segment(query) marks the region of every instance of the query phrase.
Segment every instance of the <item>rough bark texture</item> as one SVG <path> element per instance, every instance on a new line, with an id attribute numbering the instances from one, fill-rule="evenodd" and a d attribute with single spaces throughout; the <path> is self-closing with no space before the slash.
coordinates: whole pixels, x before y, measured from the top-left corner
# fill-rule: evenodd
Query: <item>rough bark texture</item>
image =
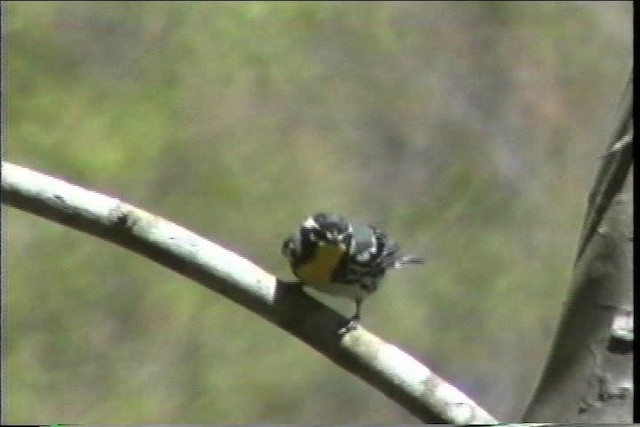
<path id="1" fill-rule="evenodd" d="M 619 107 L 616 127 L 604 154 L 600 168 L 590 195 L 574 267 L 573 282 L 543 376 L 524 416 L 524 421 L 612 423 L 633 421 L 633 354 L 632 350 L 633 332 L 633 219 L 633 73 L 631 73 Z"/>

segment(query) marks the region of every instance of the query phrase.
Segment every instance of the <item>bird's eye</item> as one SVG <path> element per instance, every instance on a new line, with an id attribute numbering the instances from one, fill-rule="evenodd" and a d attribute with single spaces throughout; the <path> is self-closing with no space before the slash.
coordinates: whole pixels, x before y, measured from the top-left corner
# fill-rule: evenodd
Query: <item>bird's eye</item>
<path id="1" fill-rule="evenodd" d="M 300 231 L 300 237 L 303 241 L 318 242 L 322 237 L 322 231 L 316 228 L 311 228 L 303 227 Z"/>

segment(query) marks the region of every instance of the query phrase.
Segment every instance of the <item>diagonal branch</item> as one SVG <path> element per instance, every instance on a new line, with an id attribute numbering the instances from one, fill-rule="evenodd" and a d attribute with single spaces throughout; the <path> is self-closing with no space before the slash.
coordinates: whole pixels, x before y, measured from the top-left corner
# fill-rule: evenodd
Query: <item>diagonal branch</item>
<path id="1" fill-rule="evenodd" d="M 305 294 L 299 287 L 282 282 L 249 261 L 177 225 L 121 201 L 10 163 L 2 162 L 2 201 L 9 205 L 109 241 L 146 257 L 203 285 L 252 311 L 295 336 L 343 368 L 368 382 L 424 422 L 445 422 L 454 424 L 493 423 L 497 421 L 462 393 L 447 383 L 411 356 L 360 327 L 342 337 L 336 334 L 336 325 L 347 321 L 344 317 Z"/>

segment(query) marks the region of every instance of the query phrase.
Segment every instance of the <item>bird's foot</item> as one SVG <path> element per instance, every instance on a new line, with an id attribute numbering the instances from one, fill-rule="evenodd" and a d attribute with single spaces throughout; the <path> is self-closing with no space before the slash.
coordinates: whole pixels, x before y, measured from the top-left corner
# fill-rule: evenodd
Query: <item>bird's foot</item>
<path id="1" fill-rule="evenodd" d="M 337 331 L 338 335 L 343 336 L 355 329 L 359 326 L 359 319 L 354 317 L 352 317 L 347 324 L 346 324 Z"/>

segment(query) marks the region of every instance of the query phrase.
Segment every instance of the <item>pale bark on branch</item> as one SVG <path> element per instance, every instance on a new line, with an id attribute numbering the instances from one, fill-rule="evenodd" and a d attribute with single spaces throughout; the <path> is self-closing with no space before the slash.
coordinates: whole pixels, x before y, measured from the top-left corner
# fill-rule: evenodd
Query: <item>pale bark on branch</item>
<path id="1" fill-rule="evenodd" d="M 454 424 L 495 423 L 495 419 L 461 392 L 443 380 L 411 356 L 360 327 L 342 337 L 336 334 L 336 326 L 345 322 L 346 318 L 307 295 L 298 287 L 281 281 L 246 259 L 171 222 L 116 199 L 10 163 L 2 162 L 2 201 L 9 205 L 111 242 L 137 253 L 191 279 L 245 307 L 298 338 L 349 372 L 361 378 L 398 403 L 423 422 L 445 422 Z M 275 241 L 274 248 L 280 248 Z"/>

